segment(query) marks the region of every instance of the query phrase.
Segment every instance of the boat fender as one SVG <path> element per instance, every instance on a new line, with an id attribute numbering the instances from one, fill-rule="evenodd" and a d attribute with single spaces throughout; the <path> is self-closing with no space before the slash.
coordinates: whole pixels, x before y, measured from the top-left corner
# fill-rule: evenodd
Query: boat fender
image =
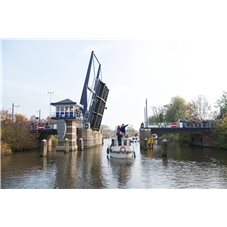
<path id="1" fill-rule="evenodd" d="M 121 152 L 125 152 L 126 150 L 127 149 L 123 146 L 121 146 L 120 151 Z"/>

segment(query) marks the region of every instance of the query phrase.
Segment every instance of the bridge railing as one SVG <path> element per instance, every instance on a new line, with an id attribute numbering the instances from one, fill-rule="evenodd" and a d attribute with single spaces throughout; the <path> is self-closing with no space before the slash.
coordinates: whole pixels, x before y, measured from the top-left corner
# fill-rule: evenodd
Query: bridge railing
<path id="1" fill-rule="evenodd" d="M 164 123 L 150 124 L 149 123 L 148 128 L 213 128 L 214 126 L 214 121 L 212 120 L 205 120 L 203 121 L 188 121 L 178 122 Z M 142 123 L 141 126 L 142 129 L 145 124 L 143 123 Z"/>
<path id="2" fill-rule="evenodd" d="M 57 128 L 57 124 L 49 124 L 47 123 L 43 124 L 37 123 L 39 124 L 31 124 L 30 129 L 32 131 L 36 131 L 51 130 L 56 130 Z"/>

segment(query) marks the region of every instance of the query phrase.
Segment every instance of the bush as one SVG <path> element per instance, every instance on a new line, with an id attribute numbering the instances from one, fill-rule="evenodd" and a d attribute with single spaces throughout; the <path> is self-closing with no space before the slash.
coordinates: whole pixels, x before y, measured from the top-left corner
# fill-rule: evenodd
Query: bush
<path id="1" fill-rule="evenodd" d="M 30 131 L 29 122 L 27 118 L 22 115 L 15 115 L 15 119 L 12 123 L 11 117 L 6 111 L 5 113 L 1 113 L 2 122 L 1 123 L 1 139 L 4 143 L 8 144 L 11 150 L 14 151 L 24 150 L 31 149 L 35 148 L 37 144 L 36 141 L 36 136 L 35 134 L 31 134 Z"/>
<path id="2" fill-rule="evenodd" d="M 52 136 L 52 145 L 55 149 L 57 145 L 58 144 L 58 140 L 57 136 Z"/>

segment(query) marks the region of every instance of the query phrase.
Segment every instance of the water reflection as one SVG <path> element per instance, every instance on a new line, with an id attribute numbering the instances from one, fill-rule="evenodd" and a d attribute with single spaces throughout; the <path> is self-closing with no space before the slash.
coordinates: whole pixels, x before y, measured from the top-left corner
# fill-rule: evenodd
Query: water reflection
<path id="1" fill-rule="evenodd" d="M 101 153 L 100 148 L 95 148 L 77 152 L 67 153 L 62 153 L 56 152 L 56 170 L 57 168 L 54 187 L 55 188 L 104 188 L 102 176 Z"/>
<path id="2" fill-rule="evenodd" d="M 47 157 L 42 157 L 42 161 L 43 159 L 42 164 L 42 168 L 40 169 L 46 170 L 47 168 Z"/>
<path id="3" fill-rule="evenodd" d="M 136 158 L 131 160 L 106 159 L 106 148 L 109 141 L 106 140 L 104 146 L 81 151 L 67 153 L 59 152 L 48 152 L 48 157 L 40 157 L 39 151 L 25 152 L 20 152 L 2 158 L 1 173 L 1 188 L 8 188 L 78 188 L 82 189 L 97 188 L 190 188 L 227 188 L 227 152 L 222 150 L 181 146 L 174 144 L 168 144 L 166 157 L 162 157 L 162 146 L 156 143 L 152 149 L 144 150 L 140 150 L 139 143 L 134 144 L 136 152 Z"/>
<path id="4" fill-rule="evenodd" d="M 117 187 L 120 188 L 124 188 L 126 187 L 129 180 L 131 179 L 132 175 L 132 169 L 131 169 L 134 163 L 134 159 L 116 159 L 113 158 L 109 160 L 112 171 L 112 173 L 114 177 L 117 181 Z"/>
<path id="5" fill-rule="evenodd" d="M 169 157 L 166 156 L 162 157 L 162 160 L 163 166 L 167 167 L 168 165 L 168 158 Z"/>
<path id="6" fill-rule="evenodd" d="M 154 155 L 154 153 L 153 149 L 141 149 L 140 153 L 144 156 L 145 156 L 150 159 L 153 159 Z"/>

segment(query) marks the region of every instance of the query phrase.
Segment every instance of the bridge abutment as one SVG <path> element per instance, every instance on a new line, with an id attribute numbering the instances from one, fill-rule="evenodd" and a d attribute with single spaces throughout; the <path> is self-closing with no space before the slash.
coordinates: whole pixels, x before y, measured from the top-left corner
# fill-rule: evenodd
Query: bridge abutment
<path id="1" fill-rule="evenodd" d="M 212 147 L 213 145 L 214 138 L 210 135 L 206 134 L 192 134 L 191 137 L 191 144 L 194 146 L 208 147 Z"/>
<path id="2" fill-rule="evenodd" d="M 147 129 L 141 129 L 140 132 L 140 146 L 142 149 L 146 149 L 147 146 L 146 141 L 145 139 L 147 138 L 151 138 L 152 136 L 151 130 Z"/>
<path id="3" fill-rule="evenodd" d="M 100 130 L 99 131 L 95 131 L 91 129 L 82 128 L 78 128 L 77 130 L 77 134 L 78 142 L 79 144 L 79 139 L 82 138 L 83 140 L 83 148 L 89 148 L 102 145 L 102 140 L 103 136 Z"/>
<path id="4" fill-rule="evenodd" d="M 65 121 L 66 125 L 66 131 L 64 137 L 58 140 L 58 144 L 56 148 L 57 151 L 64 151 L 65 149 L 65 139 L 69 139 L 68 140 L 69 151 L 76 151 L 78 149 L 77 142 L 77 127 L 79 127 L 81 123 L 75 120 L 71 120 L 69 121 Z"/>

